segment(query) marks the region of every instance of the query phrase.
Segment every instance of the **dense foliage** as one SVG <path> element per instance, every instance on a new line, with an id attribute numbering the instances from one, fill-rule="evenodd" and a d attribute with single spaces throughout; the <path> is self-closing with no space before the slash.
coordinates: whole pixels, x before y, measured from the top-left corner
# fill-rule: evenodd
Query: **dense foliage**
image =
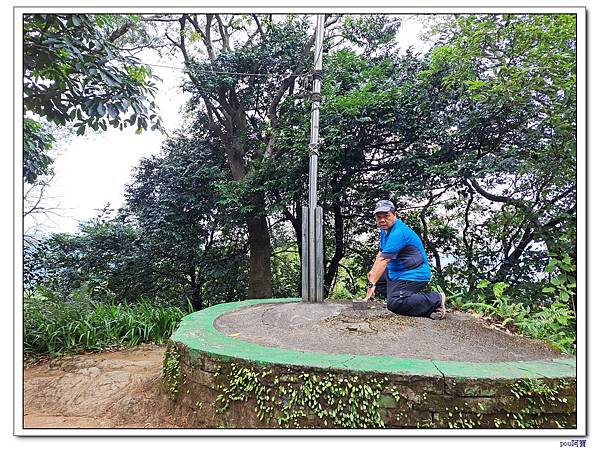
<path id="1" fill-rule="evenodd" d="M 46 174 L 51 161 L 48 151 L 52 141 L 43 127 L 44 121 L 59 125 L 72 127 L 78 135 L 84 134 L 87 128 L 106 131 L 109 126 L 121 129 L 135 125 L 140 132 L 150 126 L 154 129 L 162 127 L 155 104 L 151 99 L 157 91 L 151 71 L 129 52 L 121 49 L 116 42 L 128 29 L 118 26 L 119 17 L 107 15 L 63 14 L 25 14 L 23 18 L 23 107 L 26 118 L 24 124 L 24 180 L 29 183 L 34 182 L 38 176 Z"/>
<path id="2" fill-rule="evenodd" d="M 143 343 L 164 343 L 171 335 L 186 312 L 178 308 L 157 306 L 149 302 L 142 302 L 135 305 L 124 303 L 104 303 L 91 301 L 88 292 L 84 287 L 74 291 L 68 299 L 57 297 L 46 290 L 40 289 L 33 295 L 26 298 L 24 305 L 24 356 L 46 354 L 54 356 L 67 353 L 133 346 Z"/>
<path id="3" fill-rule="evenodd" d="M 395 52 L 392 39 L 399 22 L 381 16 L 328 16 L 325 44 L 319 171 L 319 202 L 324 209 L 326 249 L 325 286 L 329 297 L 348 298 L 364 294 L 365 276 L 376 252 L 376 232 L 370 212 L 375 199 L 392 198 L 399 208 L 401 217 L 422 236 L 434 270 L 434 282 L 448 293 L 454 306 L 486 315 L 508 329 L 553 342 L 562 352 L 575 350 L 576 285 L 576 51 L 575 16 L 565 14 L 457 16 L 437 26 L 438 42 L 425 54 Z M 126 192 L 126 205 L 119 212 L 83 224 L 78 235 L 53 235 L 26 258 L 26 289 L 38 293 L 40 285 L 64 299 L 85 285 L 96 299 L 136 302 L 149 298 L 157 304 L 193 305 L 196 310 L 221 302 L 259 296 L 299 296 L 302 206 L 306 202 L 311 101 L 303 83 L 312 57 L 310 23 L 306 17 L 187 15 L 144 18 L 167 23 L 166 40 L 184 56 L 188 78 L 184 88 L 193 96 L 180 129 L 165 141 L 161 155 L 140 161 Z M 242 74 L 269 74 L 249 77 Z"/>

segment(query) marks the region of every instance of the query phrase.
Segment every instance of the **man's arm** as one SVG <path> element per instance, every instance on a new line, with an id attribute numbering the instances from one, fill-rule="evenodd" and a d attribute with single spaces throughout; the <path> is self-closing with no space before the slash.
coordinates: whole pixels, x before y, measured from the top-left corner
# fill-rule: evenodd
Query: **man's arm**
<path id="1" fill-rule="evenodd" d="M 384 273 L 386 269 L 388 263 L 391 259 L 383 257 L 381 252 L 379 252 L 372 267 L 367 276 L 368 280 L 374 285 L 370 288 L 367 288 L 367 292 L 364 300 L 368 300 L 374 295 L 375 289 L 375 285 Z"/>

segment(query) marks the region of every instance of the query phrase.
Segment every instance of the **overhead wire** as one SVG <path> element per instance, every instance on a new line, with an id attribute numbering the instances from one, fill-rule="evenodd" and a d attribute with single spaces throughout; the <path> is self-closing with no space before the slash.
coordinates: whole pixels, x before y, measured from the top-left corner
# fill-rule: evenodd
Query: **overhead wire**
<path id="1" fill-rule="evenodd" d="M 201 70 L 197 70 L 197 72 L 215 74 L 233 75 L 250 76 L 269 76 L 280 75 L 273 73 L 249 73 L 233 72 L 221 71 Z M 185 67 L 177 67 L 158 64 L 149 63 L 141 62 L 143 64 L 154 67 L 159 67 L 180 70 L 185 70 Z"/>
<path id="2" fill-rule="evenodd" d="M 204 70 L 198 70 L 195 72 L 214 74 L 230 75 L 247 76 L 275 76 L 281 74 L 271 73 L 253 73 L 231 72 L 224 71 Z M 165 68 L 184 71 L 187 67 L 179 67 L 160 64 L 152 63 L 148 63 L 140 60 L 139 64 L 147 65 L 148 66 Z M 30 45 L 41 48 L 46 48 L 48 47 L 37 44 L 31 43 Z"/>

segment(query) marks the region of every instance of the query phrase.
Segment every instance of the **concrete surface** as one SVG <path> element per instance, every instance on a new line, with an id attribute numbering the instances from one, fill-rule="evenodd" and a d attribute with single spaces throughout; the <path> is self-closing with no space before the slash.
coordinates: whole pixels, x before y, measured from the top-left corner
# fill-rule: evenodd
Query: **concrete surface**
<path id="1" fill-rule="evenodd" d="M 300 302 L 259 304 L 239 309 L 222 315 L 215 320 L 214 327 L 225 335 L 264 346 L 308 352 L 322 352 L 334 354 L 380 355 L 408 358 L 476 362 L 527 361 L 559 358 L 561 354 L 540 341 L 510 334 L 491 327 L 482 320 L 461 312 L 450 311 L 444 320 L 400 316 L 388 311 L 383 303 L 371 304 L 368 310 L 357 310 L 352 307 L 352 301 L 336 303 L 306 303 Z"/>

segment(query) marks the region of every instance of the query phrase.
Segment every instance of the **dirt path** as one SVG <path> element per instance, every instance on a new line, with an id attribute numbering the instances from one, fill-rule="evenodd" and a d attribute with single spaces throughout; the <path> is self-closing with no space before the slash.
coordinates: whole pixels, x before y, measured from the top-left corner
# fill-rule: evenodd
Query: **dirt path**
<path id="1" fill-rule="evenodd" d="M 24 374 L 24 428 L 172 428 L 184 426 L 180 413 L 162 388 L 160 377 L 165 348 L 161 346 L 143 345 L 122 351 L 95 353 L 58 358 L 26 368 Z"/>

